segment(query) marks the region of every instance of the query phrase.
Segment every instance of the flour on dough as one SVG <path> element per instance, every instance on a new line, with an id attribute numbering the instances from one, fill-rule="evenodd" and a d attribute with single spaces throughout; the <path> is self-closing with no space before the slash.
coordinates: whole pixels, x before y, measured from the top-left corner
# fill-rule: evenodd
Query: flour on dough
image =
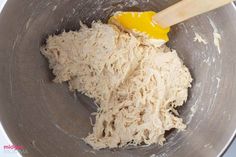
<path id="1" fill-rule="evenodd" d="M 185 67 L 175 51 L 168 48 L 164 45 L 157 44 L 141 37 L 136 37 L 131 34 L 120 31 L 116 26 L 105 24 L 98 22 L 92 24 L 92 28 L 83 25 L 78 32 L 73 31 L 65 32 L 59 35 L 51 36 L 46 40 L 46 45 L 41 48 L 42 54 L 49 60 L 50 66 L 55 76 L 54 81 L 58 83 L 68 81 L 70 90 L 76 90 L 94 99 L 99 106 L 96 113 L 96 120 L 92 132 L 83 140 L 95 149 L 124 147 L 122 146 L 132 145 L 136 146 L 141 144 L 150 145 L 156 143 L 162 145 L 165 140 L 164 133 L 173 128 L 180 130 L 184 130 L 186 126 L 175 108 L 182 105 L 187 99 L 188 89 L 192 80 L 189 70 Z"/>

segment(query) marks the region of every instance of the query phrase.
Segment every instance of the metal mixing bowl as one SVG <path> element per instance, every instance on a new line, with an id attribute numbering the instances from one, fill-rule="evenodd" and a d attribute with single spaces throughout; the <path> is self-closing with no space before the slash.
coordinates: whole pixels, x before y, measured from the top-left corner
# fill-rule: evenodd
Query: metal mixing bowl
<path id="1" fill-rule="evenodd" d="M 0 16 L 0 110 L 1 122 L 14 144 L 23 145 L 29 153 L 22 154 L 27 157 L 85 157 L 89 156 L 104 157 L 141 157 L 155 155 L 162 157 L 213 157 L 221 154 L 235 135 L 236 122 L 236 81 L 236 54 L 235 50 L 236 38 L 236 14 L 232 4 L 192 19 L 173 27 L 170 36 L 171 41 L 167 44 L 172 48 L 176 49 L 184 62 L 189 68 L 194 79 L 193 86 L 189 93 L 189 98 L 184 107 L 180 108 L 181 116 L 188 125 L 187 130 L 183 132 L 170 131 L 167 135 L 167 140 L 164 146 L 153 145 L 146 148 L 125 148 L 127 149 L 93 151 L 91 147 L 85 144 L 80 138 L 87 136 L 91 129 L 89 119 L 90 113 L 97 110 L 90 99 L 78 93 L 73 93 L 68 90 L 67 84 L 56 84 L 52 82 L 53 76 L 48 67 L 48 62 L 40 53 L 39 49 L 49 34 L 59 33 L 63 30 L 78 30 L 80 20 L 89 25 L 92 21 L 100 19 L 105 22 L 113 11 L 124 10 L 151 10 L 158 11 L 176 2 L 175 0 L 59 0 L 8 0 L 8 1 Z M 222 53 L 219 53 L 213 42 L 213 29 L 209 22 L 210 18 L 215 23 L 222 38 L 220 44 Z M 195 31 L 208 40 L 207 46 L 193 41 Z"/>

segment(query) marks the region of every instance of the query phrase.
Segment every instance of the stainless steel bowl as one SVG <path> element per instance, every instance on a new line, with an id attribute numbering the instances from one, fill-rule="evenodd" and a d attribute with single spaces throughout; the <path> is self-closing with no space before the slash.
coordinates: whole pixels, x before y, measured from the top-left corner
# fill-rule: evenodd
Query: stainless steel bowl
<path id="1" fill-rule="evenodd" d="M 168 44 L 171 48 L 176 49 L 184 62 L 189 68 L 194 78 L 193 86 L 189 94 L 189 98 L 184 107 L 180 108 L 181 116 L 188 125 L 187 130 L 183 132 L 170 131 L 167 135 L 167 140 L 164 146 L 153 145 L 146 148 L 129 148 L 123 149 L 94 151 L 80 139 L 86 136 L 91 130 L 89 119 L 90 113 L 96 109 L 91 100 L 82 95 L 69 92 L 66 84 L 61 85 L 52 83 L 53 76 L 49 70 L 47 60 L 40 54 L 39 49 L 49 34 L 59 33 L 63 30 L 78 30 L 80 20 L 87 24 L 100 19 L 105 22 L 112 12 L 120 10 L 151 10 L 158 11 L 176 2 L 176 0 L 105 0 L 23 0 L 9 0 L 0 16 L 0 117 L 4 127 L 14 144 L 23 145 L 29 153 L 22 154 L 27 157 L 66 157 L 84 157 L 88 156 L 107 157 L 142 157 L 147 156 L 174 157 L 213 157 L 221 154 L 235 135 L 236 122 L 236 52 L 235 48 L 236 40 L 236 14 L 232 4 L 192 19 L 173 27 L 170 34 L 171 40 Z M 214 22 L 222 38 L 220 44 L 222 53 L 218 52 L 213 42 L 213 29 L 209 22 L 210 18 Z M 194 32 L 201 34 L 209 42 L 206 46 L 199 43 L 193 42 Z"/>

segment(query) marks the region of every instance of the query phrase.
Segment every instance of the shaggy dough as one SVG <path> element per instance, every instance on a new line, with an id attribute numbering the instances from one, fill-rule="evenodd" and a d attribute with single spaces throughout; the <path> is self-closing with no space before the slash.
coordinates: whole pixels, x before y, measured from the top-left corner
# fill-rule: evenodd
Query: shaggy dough
<path id="1" fill-rule="evenodd" d="M 160 46 L 160 44 L 151 41 L 142 37 L 136 37 L 131 34 L 120 31 L 116 26 L 105 24 L 98 22 L 92 24 L 92 28 L 83 25 L 78 32 L 72 31 L 49 37 L 45 46 L 41 47 L 41 51 L 48 60 L 55 76 L 55 82 L 62 83 L 60 82 L 68 81 L 70 89 L 79 91 L 92 98 L 100 105 L 96 113 L 96 120 L 92 132 L 83 140 L 95 149 L 123 147 L 121 146 L 146 144 L 149 145 L 155 143 L 162 144 L 165 140 L 164 135 L 165 131 L 175 128 L 179 130 L 184 130 L 186 126 L 178 116 L 178 112 L 174 108 L 183 105 L 187 98 L 188 89 L 192 80 L 189 70 L 185 67 L 175 51 L 168 48 L 164 45 Z"/>

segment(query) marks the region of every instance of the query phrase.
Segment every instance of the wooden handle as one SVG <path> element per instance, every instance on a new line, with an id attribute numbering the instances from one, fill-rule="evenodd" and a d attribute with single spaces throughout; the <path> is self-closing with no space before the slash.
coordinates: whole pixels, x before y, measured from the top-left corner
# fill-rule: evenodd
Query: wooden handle
<path id="1" fill-rule="evenodd" d="M 181 0 L 181 1 L 156 14 L 157 15 L 153 16 L 153 21 L 159 24 L 164 28 L 174 25 L 190 18 L 195 16 L 209 11 L 222 6 L 233 1 L 234 0 Z"/>

